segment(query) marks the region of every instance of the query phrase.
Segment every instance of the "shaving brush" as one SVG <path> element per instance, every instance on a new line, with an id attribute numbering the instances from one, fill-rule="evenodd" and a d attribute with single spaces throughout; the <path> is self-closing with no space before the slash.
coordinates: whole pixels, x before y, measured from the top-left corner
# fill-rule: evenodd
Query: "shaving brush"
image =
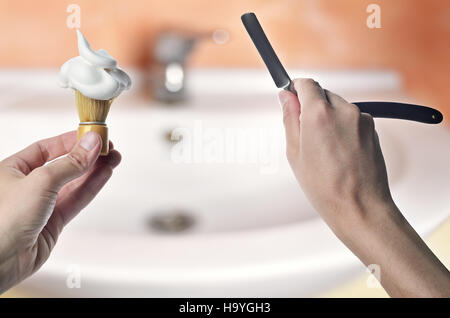
<path id="1" fill-rule="evenodd" d="M 96 132 L 101 136 L 102 142 L 102 147 L 100 155 L 104 156 L 108 155 L 109 151 L 108 128 L 105 122 L 111 106 L 113 99 L 105 100 L 101 100 L 89 98 L 80 93 L 78 90 L 75 90 L 75 99 L 78 111 L 80 121 L 78 129 L 78 141 L 86 133 L 90 131 Z"/>
<path id="2" fill-rule="evenodd" d="M 108 155 L 109 151 L 108 129 L 105 122 L 110 109 L 112 101 L 124 91 L 129 89 L 131 85 L 131 79 L 123 70 L 118 67 L 117 61 L 113 58 L 104 50 L 93 50 L 81 32 L 77 29 L 78 47 L 79 55 L 66 61 L 61 67 L 59 75 L 59 82 L 62 87 L 67 88 L 73 88 L 75 95 L 75 100 L 78 111 L 80 121 L 78 129 L 78 140 L 86 133 L 90 131 L 98 133 L 102 139 L 102 148 L 100 154 L 102 157 Z"/>

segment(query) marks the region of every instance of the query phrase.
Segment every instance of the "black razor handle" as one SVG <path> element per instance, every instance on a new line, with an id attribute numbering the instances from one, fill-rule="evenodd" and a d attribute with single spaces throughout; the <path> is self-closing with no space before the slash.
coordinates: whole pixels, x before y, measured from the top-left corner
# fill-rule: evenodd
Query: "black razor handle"
<path id="1" fill-rule="evenodd" d="M 439 124 L 443 119 L 442 113 L 435 109 L 428 107 L 419 105 L 391 102 L 356 102 L 355 105 L 359 108 L 361 112 L 367 113 L 371 115 L 375 118 L 384 118 L 401 119 L 414 121 L 431 124 Z"/>
<path id="2" fill-rule="evenodd" d="M 285 69 L 278 58 L 254 13 L 246 13 L 241 16 L 242 22 L 270 73 L 277 87 L 288 90 L 297 95 L 297 93 L 293 87 L 291 80 Z M 388 118 L 409 120 L 414 121 L 431 124 L 439 124 L 443 119 L 443 115 L 437 110 L 429 107 L 417 105 L 392 102 L 356 102 L 355 105 L 359 108 L 361 112 L 367 113 L 377 118 Z"/>

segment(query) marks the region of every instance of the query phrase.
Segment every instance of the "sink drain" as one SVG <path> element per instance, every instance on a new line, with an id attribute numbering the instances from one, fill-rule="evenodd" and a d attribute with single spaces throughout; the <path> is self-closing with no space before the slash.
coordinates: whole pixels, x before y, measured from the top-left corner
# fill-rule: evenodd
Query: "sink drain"
<path id="1" fill-rule="evenodd" d="M 168 130 L 166 130 L 164 134 L 164 138 L 167 142 L 175 144 L 182 141 L 183 140 L 183 136 L 182 134 L 178 134 L 173 132 L 175 128 L 174 129 Z"/>
<path id="2" fill-rule="evenodd" d="M 169 211 L 165 212 L 160 212 L 151 216 L 148 222 L 149 226 L 153 229 L 161 232 L 172 233 L 176 233 L 185 231 L 191 228 L 194 224 L 194 218 L 189 215 L 189 214 L 182 211 Z"/>

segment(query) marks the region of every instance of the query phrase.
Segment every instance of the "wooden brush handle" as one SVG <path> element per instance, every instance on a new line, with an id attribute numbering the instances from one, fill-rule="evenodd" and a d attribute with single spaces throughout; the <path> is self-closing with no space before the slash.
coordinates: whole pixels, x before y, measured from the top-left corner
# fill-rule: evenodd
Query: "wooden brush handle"
<path id="1" fill-rule="evenodd" d="M 104 156 L 108 155 L 109 151 L 108 129 L 109 128 L 105 125 L 97 124 L 80 124 L 78 128 L 78 140 L 80 140 L 83 135 L 88 132 L 91 131 L 98 133 L 101 137 L 102 141 L 102 147 L 101 151 L 100 156 Z"/>

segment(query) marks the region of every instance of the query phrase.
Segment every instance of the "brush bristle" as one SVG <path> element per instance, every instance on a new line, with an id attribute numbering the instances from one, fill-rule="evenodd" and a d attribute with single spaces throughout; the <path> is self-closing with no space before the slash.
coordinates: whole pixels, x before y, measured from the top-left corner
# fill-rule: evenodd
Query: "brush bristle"
<path id="1" fill-rule="evenodd" d="M 113 99 L 107 100 L 98 100 L 89 98 L 80 93 L 78 90 L 75 90 L 75 99 L 78 110 L 79 116 L 81 122 L 93 122 L 95 121 L 100 122 L 105 122 Z"/>

